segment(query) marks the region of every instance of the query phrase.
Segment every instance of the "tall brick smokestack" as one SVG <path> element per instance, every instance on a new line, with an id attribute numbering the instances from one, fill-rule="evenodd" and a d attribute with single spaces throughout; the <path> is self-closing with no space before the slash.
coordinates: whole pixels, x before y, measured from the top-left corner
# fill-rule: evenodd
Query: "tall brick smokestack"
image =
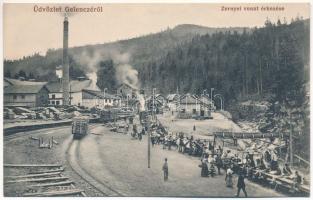
<path id="1" fill-rule="evenodd" d="M 69 73 L 69 67 L 68 48 L 68 23 L 69 25 L 68 18 L 66 17 L 64 18 L 63 29 L 63 68 L 63 82 L 62 80 L 63 86 L 63 105 L 70 105 L 70 97 L 69 93 L 70 88 Z"/>

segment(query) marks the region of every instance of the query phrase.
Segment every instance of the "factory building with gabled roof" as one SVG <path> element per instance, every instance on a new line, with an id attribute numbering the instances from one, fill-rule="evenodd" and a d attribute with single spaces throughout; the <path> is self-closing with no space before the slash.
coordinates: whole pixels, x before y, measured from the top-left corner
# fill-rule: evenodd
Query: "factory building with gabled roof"
<path id="1" fill-rule="evenodd" d="M 4 91 L 4 106 L 13 107 L 36 107 L 47 106 L 49 101 L 48 102 L 48 97 L 49 91 L 46 86 L 41 84 L 29 85 L 25 84 L 27 85 L 9 85 L 5 86 Z"/>
<path id="2" fill-rule="evenodd" d="M 92 80 L 71 80 L 70 83 L 70 105 L 74 105 L 81 106 L 82 104 L 83 90 L 85 90 L 100 91 L 99 87 L 92 83 Z M 51 82 L 47 83 L 47 87 L 50 92 L 49 95 L 49 105 L 56 106 L 63 105 L 63 89 L 62 84 L 59 80 L 55 82 Z"/>
<path id="3" fill-rule="evenodd" d="M 82 92 L 82 106 L 89 108 L 96 107 L 104 108 L 107 107 L 116 107 L 121 105 L 121 99 L 118 97 L 117 96 L 102 92 L 103 91 L 97 91 L 84 89 Z"/>

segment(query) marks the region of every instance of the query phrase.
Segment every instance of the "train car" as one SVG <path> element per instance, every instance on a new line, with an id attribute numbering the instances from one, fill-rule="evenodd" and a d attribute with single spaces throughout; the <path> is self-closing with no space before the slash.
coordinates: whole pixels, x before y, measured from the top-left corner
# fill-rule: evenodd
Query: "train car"
<path id="1" fill-rule="evenodd" d="M 143 124 L 147 123 L 148 119 L 149 112 L 145 111 L 141 111 L 139 114 L 139 118 L 142 125 Z"/>
<path id="2" fill-rule="evenodd" d="M 110 122 L 114 122 L 112 121 L 116 120 L 117 116 L 117 110 L 115 109 L 103 109 L 105 110 L 101 110 L 99 114 L 100 116 L 100 121 L 104 123 Z"/>
<path id="3" fill-rule="evenodd" d="M 86 135 L 88 134 L 88 126 L 89 122 L 88 118 L 84 117 L 78 117 L 73 119 L 72 128 L 73 139 L 80 139 Z"/>
<path id="4" fill-rule="evenodd" d="M 132 117 L 134 116 L 133 111 L 129 109 L 117 108 L 113 108 L 109 109 L 106 109 L 99 111 L 100 119 L 100 121 L 104 123 L 111 122 L 118 120 L 119 120 Z"/>

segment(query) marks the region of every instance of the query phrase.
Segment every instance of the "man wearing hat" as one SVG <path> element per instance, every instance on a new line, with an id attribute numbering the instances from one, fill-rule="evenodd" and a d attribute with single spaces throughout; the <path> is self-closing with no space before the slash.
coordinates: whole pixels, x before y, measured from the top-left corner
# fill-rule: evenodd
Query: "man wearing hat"
<path id="1" fill-rule="evenodd" d="M 247 193 L 245 189 L 244 175 L 243 171 L 241 171 L 238 178 L 237 186 L 238 190 L 237 188 L 237 193 L 236 197 L 239 197 L 240 191 L 242 189 L 245 195 L 245 197 L 247 197 Z"/>
<path id="2" fill-rule="evenodd" d="M 162 168 L 164 176 L 164 181 L 167 181 L 168 179 L 168 167 L 167 158 L 165 158 L 165 163 L 164 163 Z"/>

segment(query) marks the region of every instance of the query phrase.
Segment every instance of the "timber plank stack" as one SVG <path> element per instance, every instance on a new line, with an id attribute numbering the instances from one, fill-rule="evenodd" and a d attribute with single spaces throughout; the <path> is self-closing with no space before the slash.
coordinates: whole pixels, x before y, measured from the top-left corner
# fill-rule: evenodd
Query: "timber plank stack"
<path id="1" fill-rule="evenodd" d="M 4 185 L 15 188 L 19 188 L 22 192 L 17 196 L 34 197 L 43 197 L 66 196 L 86 196 L 84 191 L 75 187 L 75 183 L 61 173 L 65 170 L 62 165 L 49 164 L 44 165 L 32 164 L 4 164 L 4 167 L 12 169 L 20 173 L 18 174 L 4 176 Z"/>
<path id="2" fill-rule="evenodd" d="M 295 190 L 294 185 L 294 181 L 291 179 L 284 176 L 272 174 L 266 172 L 262 170 L 253 170 L 253 174 L 256 175 L 256 173 L 260 173 L 261 177 L 262 177 L 263 181 L 265 181 L 267 185 L 272 185 L 274 190 L 280 190 L 288 192 L 286 193 L 291 193 L 296 195 L 296 193 L 301 193 L 302 195 L 309 196 L 310 194 L 310 186 L 308 185 L 300 184 Z M 256 181 L 258 180 L 253 180 Z"/>

